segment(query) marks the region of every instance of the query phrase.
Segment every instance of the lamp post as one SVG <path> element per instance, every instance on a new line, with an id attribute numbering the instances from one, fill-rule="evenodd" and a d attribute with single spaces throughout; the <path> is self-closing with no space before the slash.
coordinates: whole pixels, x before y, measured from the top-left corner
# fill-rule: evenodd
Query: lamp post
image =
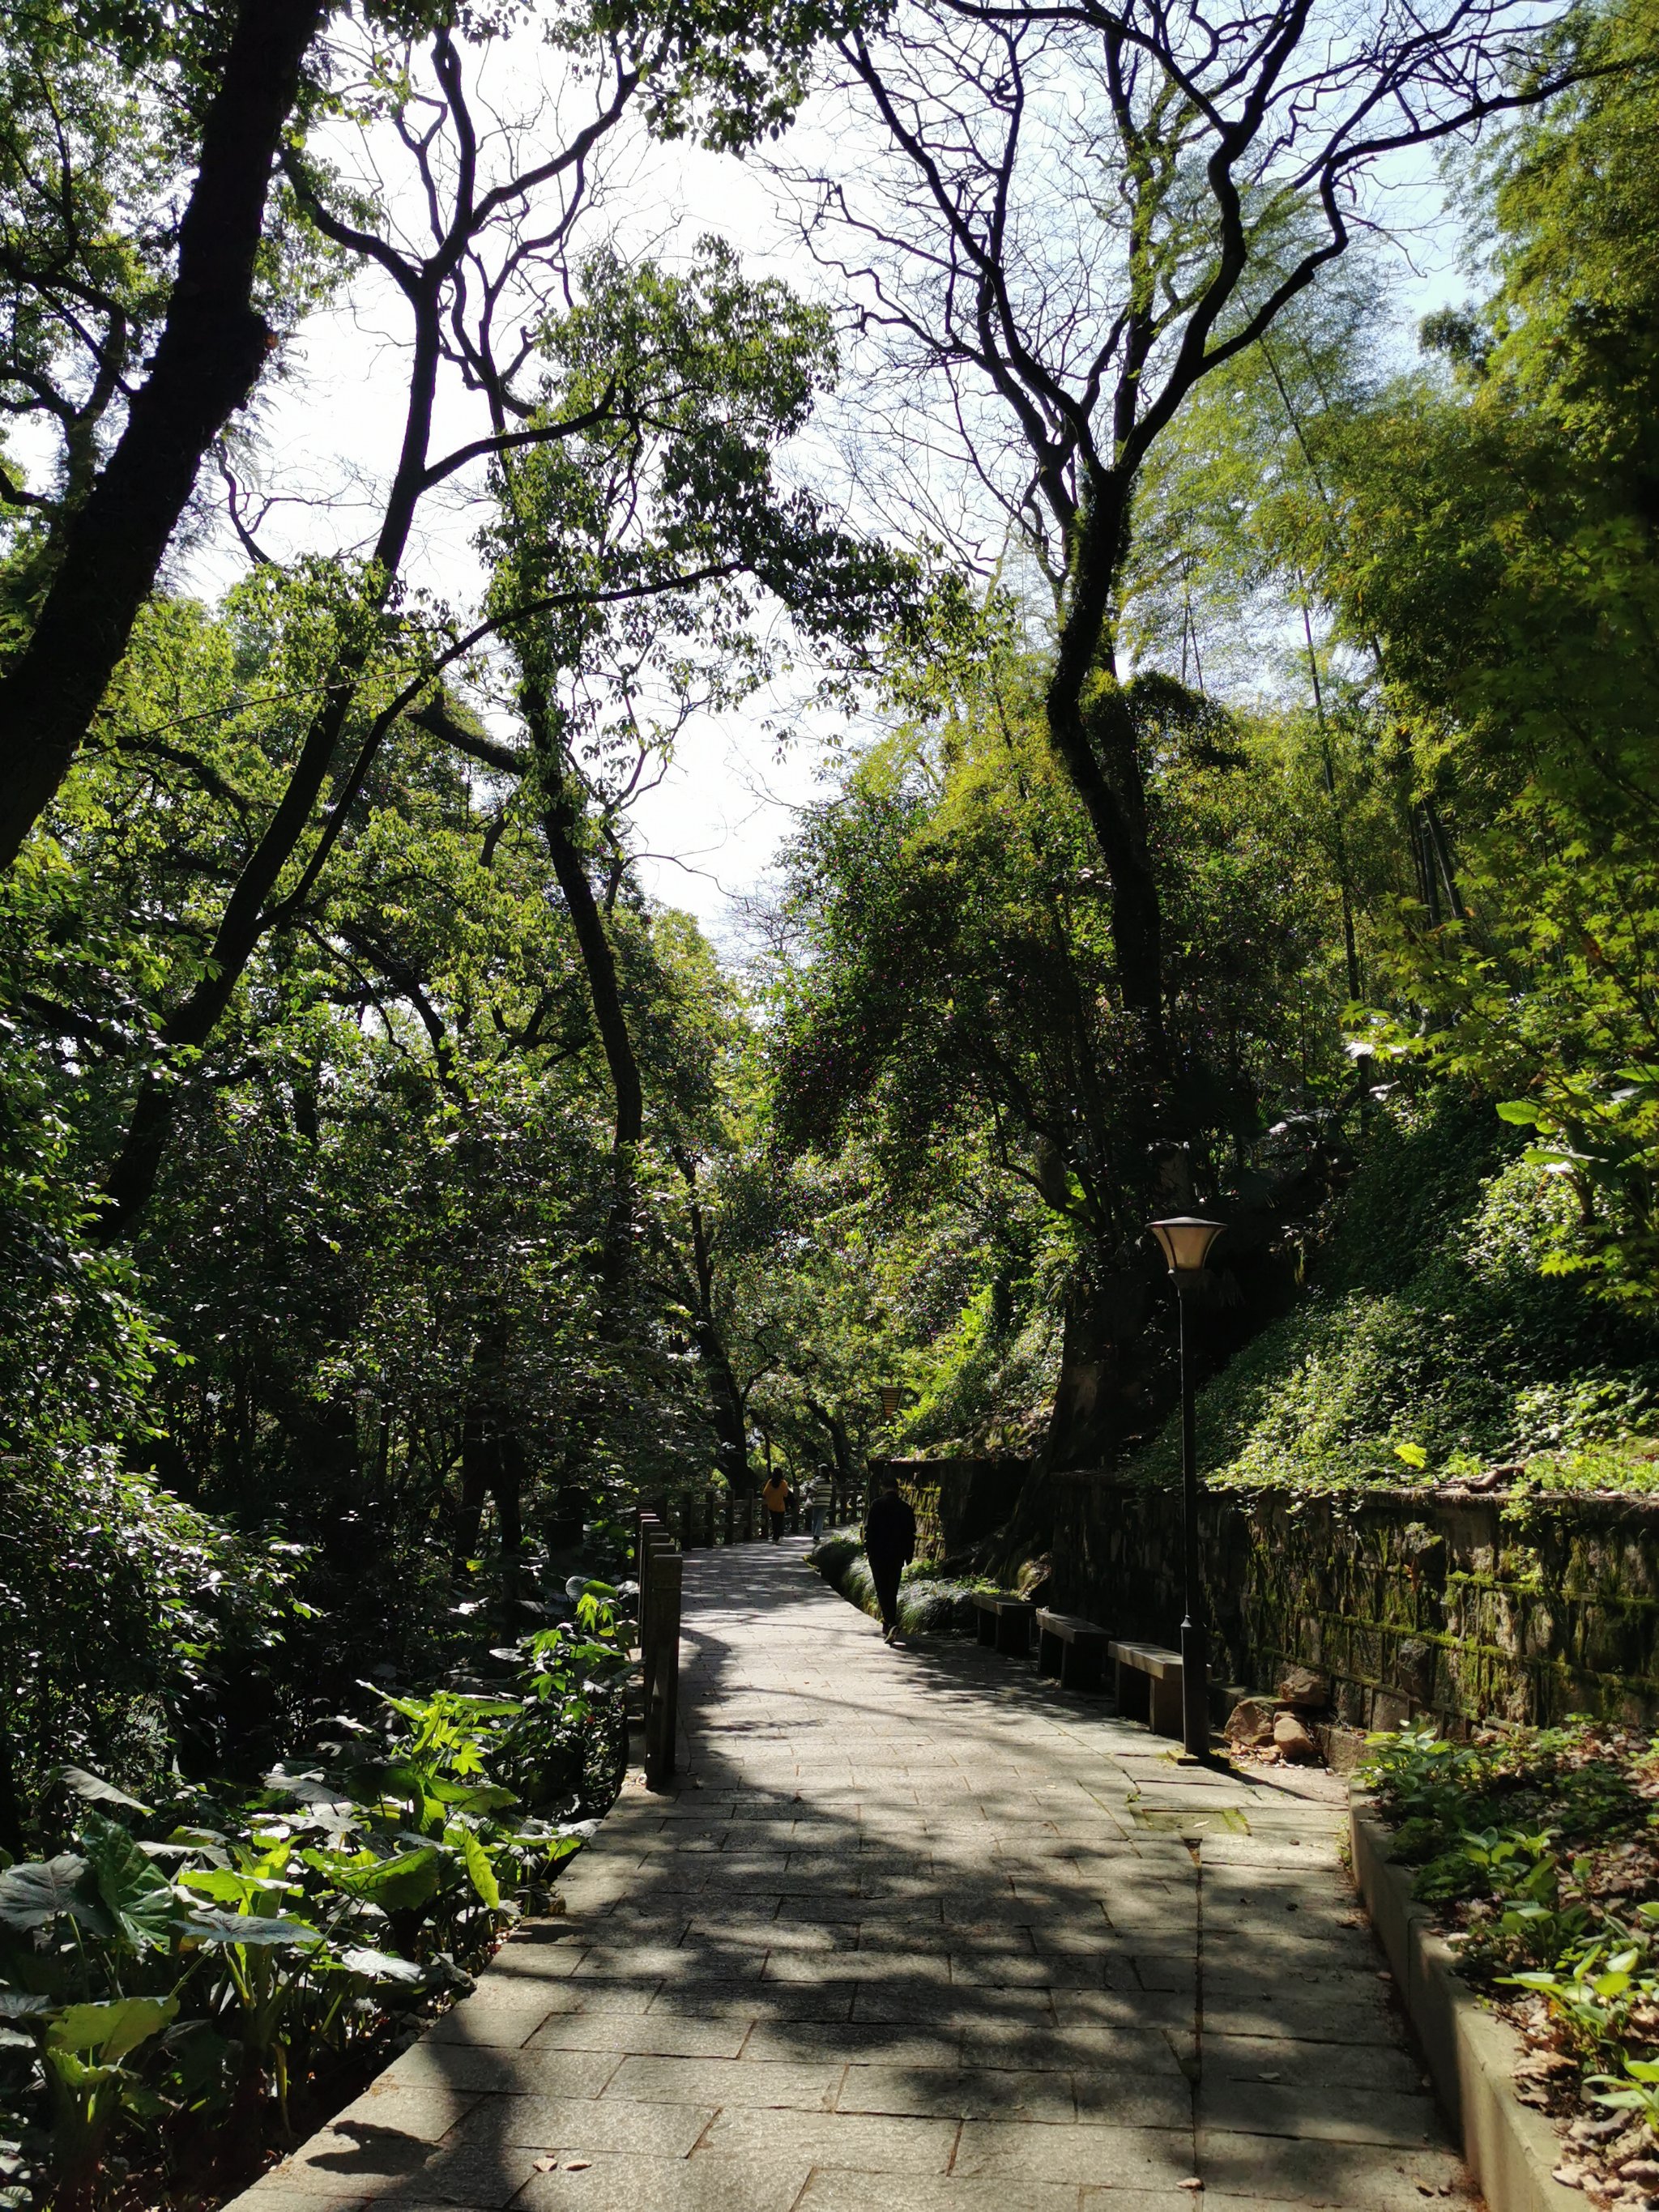
<path id="1" fill-rule="evenodd" d="M 1225 1224 L 1193 1217 L 1174 1217 L 1149 1224 L 1166 1259 L 1177 1295 L 1180 1320 L 1180 1356 L 1183 1492 L 1183 1619 L 1181 1629 L 1184 1748 L 1191 1757 L 1208 1756 L 1207 1635 L 1200 1564 L 1194 1387 L 1189 1345 L 1188 1297 L 1203 1277 L 1209 1251 Z"/>

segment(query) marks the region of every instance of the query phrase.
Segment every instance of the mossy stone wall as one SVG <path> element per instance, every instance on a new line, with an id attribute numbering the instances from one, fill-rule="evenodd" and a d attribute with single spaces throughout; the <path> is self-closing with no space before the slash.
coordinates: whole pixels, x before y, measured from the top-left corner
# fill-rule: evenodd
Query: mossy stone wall
<path id="1" fill-rule="evenodd" d="M 1012 1514 L 1029 1471 L 1028 1462 L 1010 1459 L 958 1459 L 948 1460 L 872 1460 L 871 1471 L 875 1482 L 886 1474 L 896 1474 L 918 1518 L 917 1558 L 935 1563 L 948 1559 L 994 1532 Z"/>
<path id="2" fill-rule="evenodd" d="M 1659 1505 L 1637 1500 L 1558 1498 L 1514 1501 L 1407 1491 L 1334 1494 L 1220 1492 L 1206 1495 L 1200 1512 L 1205 1571 L 1217 1649 L 1213 1671 L 1249 1688 L 1269 1688 L 1282 1664 L 1299 1661 L 1329 1674 L 1340 1717 L 1358 1728 L 1384 1728 L 1426 1712 L 1455 1730 L 1489 1717 L 1541 1723 L 1580 1712 L 1642 1724 L 1659 1722 Z M 1127 1636 L 1174 1642 L 1180 1618 L 1180 1491 L 1131 1486 L 1099 1475 L 1061 1474 L 1052 1484 L 1054 1601 Z"/>

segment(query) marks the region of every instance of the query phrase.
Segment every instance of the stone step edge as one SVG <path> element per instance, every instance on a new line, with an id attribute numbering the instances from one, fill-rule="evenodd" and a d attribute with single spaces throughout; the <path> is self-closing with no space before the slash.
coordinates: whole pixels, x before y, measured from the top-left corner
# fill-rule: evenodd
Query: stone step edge
<path id="1" fill-rule="evenodd" d="M 1350 1826 L 1353 1873 L 1369 1917 L 1379 1937 L 1443 2106 L 1458 2134 L 1465 2160 L 1492 2212 L 1586 2212 L 1583 2196 L 1552 2179 L 1565 2148 L 1553 2124 L 1544 2114 L 1519 2102 L 1512 2075 L 1523 2047 L 1516 2033 L 1492 2013 L 1455 1972 L 1455 1953 L 1433 1926 L 1429 1909 L 1413 1898 L 1410 1869 L 1393 1863 L 1391 1833 L 1375 1814 L 1370 1799 L 1356 1784 L 1350 1792 Z"/>

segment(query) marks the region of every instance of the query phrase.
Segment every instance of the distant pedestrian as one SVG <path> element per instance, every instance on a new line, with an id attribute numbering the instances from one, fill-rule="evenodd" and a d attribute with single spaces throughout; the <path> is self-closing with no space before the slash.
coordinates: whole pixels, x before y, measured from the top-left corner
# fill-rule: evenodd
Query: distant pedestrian
<path id="1" fill-rule="evenodd" d="M 776 1542 L 784 1535 L 786 1513 L 791 1493 L 787 1479 L 781 1472 L 769 1476 L 762 1491 L 762 1502 L 769 1516 L 771 1541 Z"/>
<path id="2" fill-rule="evenodd" d="M 814 1473 L 809 1479 L 802 1492 L 802 1500 L 808 1512 L 811 1539 L 815 1545 L 822 1540 L 824 1531 L 826 1511 L 826 1486 L 821 1474 Z"/>
<path id="3" fill-rule="evenodd" d="M 884 1641 L 892 1644 L 898 1634 L 897 1599 L 903 1569 L 915 1555 L 916 1522 L 914 1511 L 901 1492 L 897 1476 L 890 1474 L 884 1478 L 881 1493 L 871 1505 L 865 1523 L 865 1547 L 883 1620 Z"/>

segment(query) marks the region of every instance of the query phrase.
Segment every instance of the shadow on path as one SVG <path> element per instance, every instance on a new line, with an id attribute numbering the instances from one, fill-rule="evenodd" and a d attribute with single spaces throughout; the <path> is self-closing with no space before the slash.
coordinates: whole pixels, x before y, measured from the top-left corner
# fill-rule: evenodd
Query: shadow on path
<path id="1" fill-rule="evenodd" d="M 1236 2212 L 1311 2203 L 1396 2212 L 1465 2187 L 1391 2012 L 1385 1978 L 1338 1860 L 1343 1799 L 1328 1777 L 1212 1772 L 1177 1763 L 1160 1739 L 1009 1660 L 950 1638 L 888 1648 L 874 1623 L 827 1589 L 793 1541 L 688 1555 L 682 1674 L 683 1770 L 672 1793 L 647 1794 L 636 1777 L 562 1884 L 566 1915 L 520 1929 L 466 1999 L 332 2124 L 247 2194 L 247 2212 L 327 2204 L 567 2212 L 1176 2212 L 1203 2191 Z"/>

